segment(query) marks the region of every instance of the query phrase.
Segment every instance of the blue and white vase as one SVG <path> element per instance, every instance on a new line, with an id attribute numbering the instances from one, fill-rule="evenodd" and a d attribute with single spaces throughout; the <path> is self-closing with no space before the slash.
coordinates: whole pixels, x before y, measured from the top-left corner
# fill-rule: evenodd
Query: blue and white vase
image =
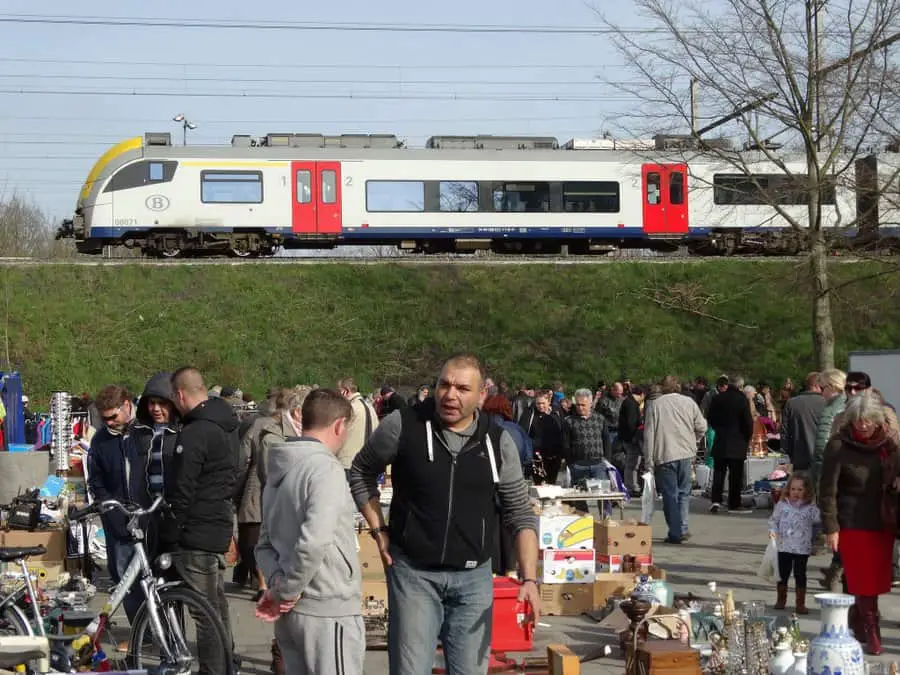
<path id="1" fill-rule="evenodd" d="M 855 601 L 853 596 L 843 594 L 825 593 L 814 596 L 821 610 L 821 622 L 820 633 L 811 640 L 807 664 L 807 675 L 864 675 L 865 667 L 862 648 L 859 642 L 853 637 L 848 624 L 848 614 Z"/>

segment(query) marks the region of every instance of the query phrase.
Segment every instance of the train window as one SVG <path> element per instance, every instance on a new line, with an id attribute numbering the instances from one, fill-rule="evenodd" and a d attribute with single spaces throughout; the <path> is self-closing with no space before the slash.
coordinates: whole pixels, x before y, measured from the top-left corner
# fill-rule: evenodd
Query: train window
<path id="1" fill-rule="evenodd" d="M 596 182 L 569 182 L 563 183 L 563 207 L 566 212 L 616 213 L 620 211 L 620 184 L 615 181 L 598 181 Z"/>
<path id="2" fill-rule="evenodd" d="M 647 174 L 646 195 L 646 200 L 648 205 L 659 205 L 661 198 L 661 180 L 659 172 L 651 172 Z"/>
<path id="3" fill-rule="evenodd" d="M 321 198 L 323 204 L 333 204 L 337 202 L 336 187 L 336 172 L 333 170 L 324 170 L 321 172 L 322 194 Z"/>
<path id="4" fill-rule="evenodd" d="M 148 165 L 149 180 L 152 182 L 164 181 L 164 166 L 162 162 L 150 162 Z"/>
<path id="5" fill-rule="evenodd" d="M 425 208 L 425 185 L 423 181 L 408 181 L 372 180 L 366 182 L 366 207 L 368 212 L 423 212 Z"/>
<path id="6" fill-rule="evenodd" d="M 493 188 L 493 206 L 495 212 L 550 212 L 550 184 L 543 182 L 533 183 L 507 183 L 495 184 Z"/>
<path id="7" fill-rule="evenodd" d="M 669 202 L 673 205 L 679 205 L 684 204 L 684 175 L 679 171 L 673 171 L 669 176 Z"/>
<path id="8" fill-rule="evenodd" d="M 808 203 L 809 195 L 806 174 L 715 174 L 714 179 L 714 203 L 718 205 L 804 205 Z M 821 203 L 825 205 L 833 205 L 837 202 L 834 180 L 827 180 L 822 187 Z"/>
<path id="9" fill-rule="evenodd" d="M 312 178 L 311 171 L 307 170 L 298 170 L 296 175 L 297 199 L 297 203 L 304 204 L 312 202 Z"/>
<path id="10" fill-rule="evenodd" d="M 456 181 L 440 181 L 439 194 L 440 212 L 473 212 L 478 211 L 478 186 L 476 182 Z"/>
<path id="11" fill-rule="evenodd" d="M 262 171 L 201 171 L 201 202 L 206 203 L 263 203 L 263 188 Z"/>

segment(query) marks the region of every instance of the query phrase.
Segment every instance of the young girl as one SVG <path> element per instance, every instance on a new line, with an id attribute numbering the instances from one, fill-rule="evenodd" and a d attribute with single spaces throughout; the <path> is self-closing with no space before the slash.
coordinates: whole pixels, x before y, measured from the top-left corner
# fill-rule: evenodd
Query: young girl
<path id="1" fill-rule="evenodd" d="M 808 614 L 805 602 L 807 579 L 807 563 L 812 551 L 814 541 L 821 527 L 821 515 L 817 506 L 811 503 L 813 490 L 810 476 L 803 472 L 796 472 L 790 477 L 775 508 L 769 523 L 769 537 L 777 542 L 780 582 L 777 587 L 777 602 L 774 609 L 784 609 L 787 601 L 788 581 L 792 571 L 795 577 L 796 593 L 796 614 Z"/>

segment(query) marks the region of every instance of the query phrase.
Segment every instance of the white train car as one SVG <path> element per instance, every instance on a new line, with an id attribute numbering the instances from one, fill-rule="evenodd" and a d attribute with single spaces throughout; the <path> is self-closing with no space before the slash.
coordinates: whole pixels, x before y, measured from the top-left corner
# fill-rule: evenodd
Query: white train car
<path id="1" fill-rule="evenodd" d="M 799 174 L 791 181 L 760 153 L 743 156 L 748 172 L 740 172 L 709 154 L 658 151 L 654 142 L 622 148 L 603 141 L 571 142 L 561 149 L 553 138 L 488 137 L 433 137 L 425 149 L 407 149 L 393 136 L 322 136 L 273 133 L 258 141 L 235 135 L 230 146 L 172 146 L 170 134 L 149 134 L 122 142 L 107 152 L 94 166 L 80 194 L 74 219 L 65 223 L 60 235 L 75 237 L 79 251 L 98 254 L 108 243 L 141 248 L 145 253 L 165 256 L 222 253 L 240 256 L 271 255 L 279 248 L 329 248 L 341 245 L 386 244 L 423 252 L 469 251 L 484 248 L 505 252 L 558 252 L 564 244 L 572 253 L 587 253 L 621 247 L 671 249 L 682 245 L 698 253 L 738 252 L 748 247 L 785 252 L 798 250 L 801 239 L 783 215 L 805 222 L 803 162 L 786 160 L 788 169 Z M 825 196 L 825 222 L 834 221 L 839 210 L 856 204 L 852 194 L 834 190 Z"/>

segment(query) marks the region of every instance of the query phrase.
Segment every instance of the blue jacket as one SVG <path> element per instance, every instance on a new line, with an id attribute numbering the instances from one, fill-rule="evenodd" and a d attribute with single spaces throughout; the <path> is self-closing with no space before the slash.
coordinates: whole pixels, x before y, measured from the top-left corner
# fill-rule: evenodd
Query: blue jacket
<path id="1" fill-rule="evenodd" d="M 128 456 L 133 452 L 135 445 L 129 441 L 130 427 L 121 434 L 112 433 L 108 428 L 104 427 L 97 432 L 92 439 L 88 455 L 88 488 L 95 502 L 110 499 L 114 499 L 124 503 L 131 502 L 133 495 L 139 494 L 141 484 L 146 481 L 143 466 L 138 466 L 134 457 Z M 127 520 L 122 512 L 110 511 L 102 519 L 106 535 L 119 539 L 128 539 Z"/>
<path id="2" fill-rule="evenodd" d="M 521 426 L 514 422 L 505 420 L 499 415 L 492 415 L 492 419 L 495 425 L 501 427 L 509 433 L 516 445 L 519 451 L 520 461 L 523 466 L 533 463 L 533 441 Z"/>

